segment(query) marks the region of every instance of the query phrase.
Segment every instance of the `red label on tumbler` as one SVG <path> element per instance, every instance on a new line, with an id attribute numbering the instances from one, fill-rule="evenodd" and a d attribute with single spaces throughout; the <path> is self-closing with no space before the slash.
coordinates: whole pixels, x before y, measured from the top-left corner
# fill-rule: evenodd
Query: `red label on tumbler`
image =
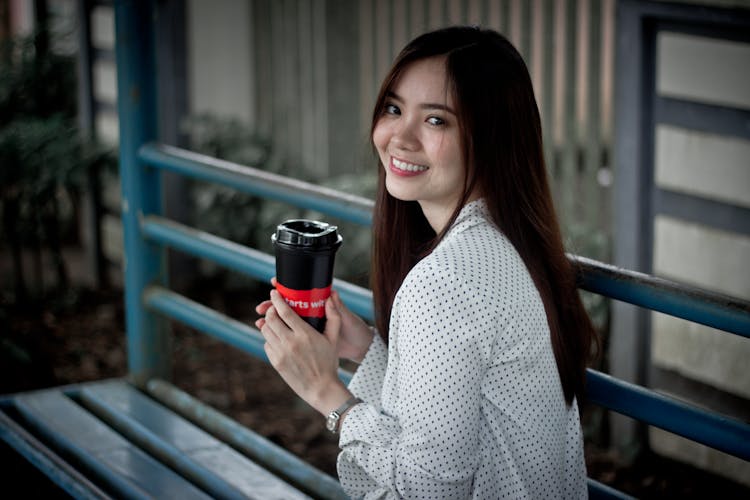
<path id="1" fill-rule="evenodd" d="M 307 322 L 319 331 L 323 332 L 325 325 L 325 301 L 330 295 L 335 254 L 342 241 L 342 237 L 337 232 L 337 227 L 323 222 L 304 219 L 287 220 L 279 225 L 271 238 L 275 249 L 277 289 L 289 305 Z"/>
<path id="2" fill-rule="evenodd" d="M 331 292 L 331 286 L 323 288 L 315 288 L 308 290 L 296 290 L 285 287 L 278 283 L 276 288 L 286 302 L 296 313 L 302 317 L 324 318 L 325 314 L 325 303 Z"/>

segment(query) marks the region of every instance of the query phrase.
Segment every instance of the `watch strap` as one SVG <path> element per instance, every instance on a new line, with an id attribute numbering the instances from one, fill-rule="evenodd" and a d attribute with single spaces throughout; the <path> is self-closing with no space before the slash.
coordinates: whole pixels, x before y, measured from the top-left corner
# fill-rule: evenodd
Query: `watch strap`
<path id="1" fill-rule="evenodd" d="M 334 433 L 338 433 L 340 425 L 340 419 L 343 414 L 352 407 L 359 403 L 364 402 L 359 397 L 353 396 L 344 403 L 341 406 L 330 412 L 327 418 L 327 429 Z"/>

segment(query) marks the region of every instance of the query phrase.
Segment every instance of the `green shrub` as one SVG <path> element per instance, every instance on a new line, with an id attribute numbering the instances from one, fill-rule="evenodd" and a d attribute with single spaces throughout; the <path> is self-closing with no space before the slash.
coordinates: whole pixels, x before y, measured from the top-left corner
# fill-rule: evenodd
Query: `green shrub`
<path id="1" fill-rule="evenodd" d="M 2 243 L 9 247 L 12 255 L 16 296 L 27 297 L 27 285 L 21 262 L 21 252 L 30 247 L 35 255 L 36 268 L 34 289 L 43 292 L 41 253 L 43 249 L 48 250 L 55 265 L 57 289 L 66 289 L 68 282 L 67 273 L 61 252 L 62 244 L 67 240 L 77 238 L 77 211 L 79 197 L 86 187 L 87 174 L 93 168 L 113 164 L 113 154 L 82 137 L 76 125 L 76 94 L 75 61 L 74 57 L 52 53 L 39 43 L 41 33 L 36 36 L 5 40 L 0 50 L 0 174 L 0 210 L 2 214 Z"/>
<path id="2" fill-rule="evenodd" d="M 367 286 L 370 249 L 370 232 L 368 228 L 338 220 L 322 214 L 259 198 L 220 185 L 194 182 L 190 189 L 193 225 L 200 229 L 272 254 L 270 237 L 279 223 L 287 219 L 296 218 L 322 219 L 337 225 L 344 238 L 344 244 L 337 255 L 336 264 L 336 277 Z M 375 175 L 348 174 L 331 177 L 326 177 L 302 165 L 291 164 L 280 155 L 273 154 L 269 139 L 258 135 L 246 126 L 235 120 L 218 118 L 205 113 L 187 120 L 184 125 L 185 131 L 192 139 L 191 148 L 197 152 L 248 166 L 253 166 L 271 172 L 369 198 L 374 198 Z M 203 263 L 203 271 L 212 275 L 223 275 L 230 286 L 236 279 L 235 275 L 227 272 L 214 265 Z"/>

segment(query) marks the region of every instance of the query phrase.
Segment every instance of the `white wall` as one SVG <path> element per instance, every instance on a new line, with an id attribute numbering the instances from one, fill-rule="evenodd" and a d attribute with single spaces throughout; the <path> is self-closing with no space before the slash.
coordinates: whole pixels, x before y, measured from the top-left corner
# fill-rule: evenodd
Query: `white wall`
<path id="1" fill-rule="evenodd" d="M 658 125 L 655 137 L 654 170 L 656 187 L 742 207 L 750 207 L 750 141 L 741 138 L 715 135 L 666 125 Z M 689 35 L 660 32 L 657 39 L 657 95 L 742 109 L 750 109 L 750 45 Z M 656 274 L 750 301 L 750 237 L 705 226 L 671 217 L 657 216 L 654 229 L 653 269 Z M 651 358 L 653 365 L 750 400 L 750 373 L 747 369 L 747 361 L 750 357 L 750 342 L 746 339 L 654 312 L 652 316 Z M 750 484 L 750 464 L 662 431 L 651 429 L 651 445 L 656 451 Z"/>
<path id="2" fill-rule="evenodd" d="M 655 182 L 658 186 L 679 192 L 691 194 L 750 208 L 750 141 L 738 138 L 702 133 L 667 125 L 659 124 L 656 133 Z"/>
<path id="3" fill-rule="evenodd" d="M 188 45 L 189 105 L 192 114 L 209 112 L 226 117 L 233 117 L 252 127 L 256 115 L 254 107 L 254 88 L 252 50 L 253 43 L 252 36 L 251 7 L 252 3 L 244 0 L 213 0 L 209 2 L 198 0 L 190 0 L 187 4 L 187 41 Z"/>

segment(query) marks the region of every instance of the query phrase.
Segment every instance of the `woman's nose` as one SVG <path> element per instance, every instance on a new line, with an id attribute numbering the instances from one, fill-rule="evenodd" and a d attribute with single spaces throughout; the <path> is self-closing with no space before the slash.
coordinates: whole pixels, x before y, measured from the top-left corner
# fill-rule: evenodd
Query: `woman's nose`
<path id="1" fill-rule="evenodd" d="M 400 149 L 412 151 L 418 149 L 419 145 L 418 139 L 415 133 L 413 125 L 406 120 L 403 120 L 395 126 L 391 140 L 392 144 L 396 147 Z"/>

